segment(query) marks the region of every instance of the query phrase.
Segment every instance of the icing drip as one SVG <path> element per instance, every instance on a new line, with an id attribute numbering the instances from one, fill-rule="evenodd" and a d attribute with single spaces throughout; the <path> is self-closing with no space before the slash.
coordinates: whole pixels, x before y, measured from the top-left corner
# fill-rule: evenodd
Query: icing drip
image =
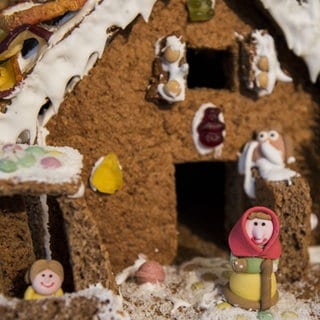
<path id="1" fill-rule="evenodd" d="M 315 83 L 320 71 L 320 61 L 319 57 L 320 47 L 320 40 L 319 36 L 320 30 L 320 4 L 319 0 L 297 1 L 293 1 L 259 0 L 269 12 L 284 33 L 288 46 L 295 54 L 303 58 L 308 68 L 311 81 Z"/>
<path id="2" fill-rule="evenodd" d="M 88 73 L 88 61 L 93 53 L 97 53 L 100 58 L 106 45 L 107 40 L 111 35 L 106 32 L 110 27 L 115 26 L 124 28 L 140 13 L 147 22 L 155 0 L 106 0 L 101 2 L 90 0 L 82 10 L 89 10 L 88 5 L 95 4 L 95 9 L 91 13 L 84 17 L 79 26 L 72 31 L 70 35 L 54 45 L 48 48 L 39 59 L 32 72 L 15 91 L 12 95 L 11 103 L 6 113 L 0 115 L 0 121 L 1 143 L 15 143 L 22 131 L 29 131 L 30 139 L 29 143 L 33 144 L 37 136 L 38 127 L 45 126 L 51 117 L 58 112 L 59 107 L 63 100 L 68 82 L 72 78 L 79 75 L 80 79 Z M 42 106 L 49 101 L 50 107 L 44 116 L 39 117 L 39 112 Z M 62 26 L 59 32 L 64 32 L 64 35 L 69 30 L 66 26 Z M 58 38 L 53 35 L 51 40 L 51 44 L 56 42 Z"/>
<path id="3" fill-rule="evenodd" d="M 42 194 L 40 197 L 40 201 L 42 210 L 42 216 L 44 235 L 44 247 L 46 254 L 46 259 L 51 259 L 52 253 L 50 247 L 50 241 L 51 237 L 49 231 L 49 208 L 47 204 L 47 196 L 46 194 Z"/>

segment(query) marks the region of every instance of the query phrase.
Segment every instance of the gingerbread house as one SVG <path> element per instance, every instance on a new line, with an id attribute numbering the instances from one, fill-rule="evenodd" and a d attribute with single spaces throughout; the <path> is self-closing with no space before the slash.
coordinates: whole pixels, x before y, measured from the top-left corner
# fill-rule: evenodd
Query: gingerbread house
<path id="1" fill-rule="evenodd" d="M 87 1 L 83 8 L 96 2 L 77 29 L 69 32 L 70 45 L 56 37 L 36 63 L 34 69 L 22 80 L 22 87 L 2 99 L 3 114 L 0 120 L 1 140 L 2 144 L 47 144 L 51 146 L 69 146 L 78 150 L 84 156 L 81 177 L 85 187 L 81 200 L 66 200 L 67 191 L 58 185 L 48 200 L 55 254 L 65 261 L 71 261 L 69 268 L 74 277 L 69 284 L 69 290 L 82 289 L 88 285 L 83 269 L 89 264 L 84 256 L 90 256 L 89 249 L 79 257 L 83 243 L 88 244 L 90 237 L 87 220 L 94 230 L 92 234 L 99 247 L 97 254 L 107 265 L 109 257 L 112 269 L 116 272 L 131 264 L 140 252 L 165 264 L 171 264 L 177 256 L 178 242 L 178 226 L 182 225 L 223 247 L 226 243 L 225 231 L 248 206 L 258 203 L 273 208 L 282 219 L 284 252 L 284 279 L 298 279 L 308 264 L 308 247 L 310 243 L 310 211 L 317 212 L 320 202 L 317 192 L 318 168 L 318 103 L 319 95 L 316 83 L 317 75 L 309 76 L 308 65 L 287 47 L 284 30 L 273 20 L 274 13 L 264 8 L 264 1 L 216 1 L 213 14 L 205 21 L 192 21 L 186 1 L 144 0 L 142 4 L 129 5 L 129 1 L 122 1 L 125 7 L 119 9 L 116 1 L 104 9 L 105 1 Z M 270 181 L 258 175 L 255 182 L 255 198 L 248 197 L 243 190 L 243 177 L 238 170 L 238 157 L 246 142 L 252 139 L 255 131 L 280 127 L 281 133 L 292 138 L 296 160 L 293 170 L 299 174 L 289 178 Z M 23 193 L 23 214 L 16 219 L 20 222 L 1 223 L 10 234 L 24 220 L 22 230 L 30 229 L 28 255 L 22 254 L 19 268 L 13 260 L 11 286 L 36 254 L 41 255 L 32 243 L 32 231 L 38 227 L 30 224 L 39 193 L 32 185 L 28 190 L 6 191 L 16 189 L 16 185 L 3 191 L 3 219 L 11 217 L 8 212 L 16 212 L 10 204 L 19 204 Z M 112 152 L 117 155 L 122 168 L 123 187 L 111 194 L 94 191 L 90 186 L 89 180 L 97 159 Z M 218 143 L 204 144 L 197 130 L 203 119 L 203 112 L 209 108 L 216 112 L 215 126 L 219 126 Z M 268 50 L 259 56 L 269 57 L 270 68 L 260 65 L 260 70 L 252 68 L 252 61 L 258 53 L 259 36 L 267 43 Z M 103 14 L 112 9 L 102 29 L 109 34 L 96 49 L 90 46 L 102 40 L 100 30 L 92 28 L 100 24 L 100 9 Z M 30 112 L 28 105 L 37 104 L 37 110 L 27 127 L 24 122 Z M 83 22 L 93 29 L 74 42 Z M 109 269 L 105 268 L 102 274 L 104 285 L 111 286 Z M 172 47 L 179 57 L 165 56 L 167 47 Z M 18 231 L 12 243 L 25 242 Z M 27 86 L 41 88 L 30 96 Z M 71 65 L 73 74 L 60 78 Z M 298 9 L 304 10 L 307 4 L 297 1 Z M 290 265 L 298 262 L 299 266 L 293 274 Z M 57 226 L 67 232 L 65 238 L 57 231 Z M 85 64 L 79 54 L 87 50 Z M 255 78 L 262 70 L 267 78 Z M 193 247 L 183 243 L 185 253 Z M 16 295 L 15 291 L 5 289 L 5 293 Z M 71 211 L 81 214 L 79 220 Z M 20 112 L 20 122 L 14 118 Z M 67 239 L 69 246 L 63 246 Z M 200 253 L 193 249 L 192 254 Z"/>

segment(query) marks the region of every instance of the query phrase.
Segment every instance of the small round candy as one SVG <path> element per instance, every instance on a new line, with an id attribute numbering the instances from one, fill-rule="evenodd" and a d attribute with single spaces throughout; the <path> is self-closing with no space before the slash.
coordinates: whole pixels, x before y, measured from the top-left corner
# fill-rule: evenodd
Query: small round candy
<path id="1" fill-rule="evenodd" d="M 268 72 L 269 70 L 269 62 L 267 57 L 265 56 L 261 56 L 259 60 L 257 66 L 258 64 L 258 68 L 262 71 Z"/>
<path id="2" fill-rule="evenodd" d="M 33 145 L 28 147 L 24 150 L 27 152 L 32 153 L 35 155 L 40 155 L 38 156 L 46 154 L 48 152 L 43 148 L 39 146 Z"/>
<path id="3" fill-rule="evenodd" d="M 1 159 L 0 162 L 0 171 L 4 172 L 9 173 L 13 172 L 17 170 L 17 164 L 13 161 L 9 159 Z"/>
<path id="4" fill-rule="evenodd" d="M 164 86 L 164 91 L 168 96 L 173 97 L 178 97 L 181 92 L 181 87 L 178 81 L 173 79 L 173 80 L 168 81 Z"/>
<path id="5" fill-rule="evenodd" d="M 136 271 L 135 276 L 136 280 L 138 284 L 150 283 L 154 283 L 163 282 L 165 279 L 165 273 L 164 269 L 160 263 L 150 260 L 152 261 L 147 261 L 141 265 L 139 269 Z"/>
<path id="6" fill-rule="evenodd" d="M 4 146 L 3 144 L 2 150 L 5 152 L 17 151 L 22 150 L 22 147 L 18 145 L 14 144 L 5 144 Z"/>
<path id="7" fill-rule="evenodd" d="M 260 72 L 258 75 L 257 79 L 259 88 L 266 89 L 268 86 L 269 79 L 268 78 L 268 73 L 266 72 Z"/>
<path id="8" fill-rule="evenodd" d="M 165 49 L 164 54 L 165 59 L 170 63 L 172 63 L 178 60 L 180 56 L 180 52 L 179 50 L 175 50 L 170 47 L 169 47 Z"/>
<path id="9" fill-rule="evenodd" d="M 53 169 L 58 168 L 62 166 L 61 162 L 56 158 L 54 157 L 46 157 L 42 159 L 41 158 L 40 164 L 41 162 L 42 167 L 46 169 Z"/>
<path id="10" fill-rule="evenodd" d="M 33 166 L 36 162 L 36 159 L 33 154 L 29 153 L 27 153 L 23 156 L 18 158 L 18 162 L 17 160 L 18 165 L 19 165 L 26 168 Z"/>

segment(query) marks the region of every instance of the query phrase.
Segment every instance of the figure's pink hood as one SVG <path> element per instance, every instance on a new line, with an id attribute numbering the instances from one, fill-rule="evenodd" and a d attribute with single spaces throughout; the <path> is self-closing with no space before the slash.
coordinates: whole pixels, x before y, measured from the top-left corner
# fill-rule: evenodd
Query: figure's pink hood
<path id="1" fill-rule="evenodd" d="M 275 213 L 271 210 L 265 207 L 260 206 L 256 206 L 251 208 L 244 212 L 244 213 L 234 226 L 229 235 L 229 246 L 231 251 L 233 255 L 237 256 L 248 257 L 258 257 L 270 259 L 277 259 L 281 254 L 281 247 L 279 239 L 280 224 L 278 218 Z M 246 231 L 246 222 L 249 215 L 253 212 L 257 212 L 258 211 L 270 215 L 273 223 L 273 227 L 274 227 L 272 236 L 264 248 L 261 248 L 254 244 L 249 237 Z"/>

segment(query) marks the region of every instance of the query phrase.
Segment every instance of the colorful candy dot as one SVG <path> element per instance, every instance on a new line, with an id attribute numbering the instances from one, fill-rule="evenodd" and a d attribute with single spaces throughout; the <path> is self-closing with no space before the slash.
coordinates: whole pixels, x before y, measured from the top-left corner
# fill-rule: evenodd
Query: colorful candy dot
<path id="1" fill-rule="evenodd" d="M 189 20 L 193 22 L 198 21 L 206 21 L 212 18 L 214 14 L 214 11 L 212 7 L 212 1 L 210 0 L 187 0 L 187 5 L 189 13 Z"/>
<path id="2" fill-rule="evenodd" d="M 284 319 L 297 319 L 299 318 L 297 313 L 296 313 L 292 311 L 285 311 L 281 313 L 281 318 Z"/>
<path id="3" fill-rule="evenodd" d="M 33 145 L 35 146 L 30 146 L 25 149 L 25 151 L 31 153 L 35 155 L 43 155 L 47 153 L 47 151 L 43 148 L 39 146 L 37 146 Z"/>
<path id="4" fill-rule="evenodd" d="M 259 311 L 257 315 L 257 319 L 262 320 L 273 320 L 274 318 L 271 312 L 269 311 Z"/>
<path id="5" fill-rule="evenodd" d="M 25 154 L 25 155 L 19 158 L 17 162 L 18 162 L 18 166 L 19 165 L 26 168 L 33 166 L 36 162 L 36 159 L 33 154 Z"/>
<path id="6" fill-rule="evenodd" d="M 18 145 L 14 144 L 5 144 L 4 146 L 3 144 L 2 150 L 5 152 L 17 150 L 22 150 L 22 147 Z"/>
<path id="7" fill-rule="evenodd" d="M 64 155 L 64 153 L 60 151 L 56 150 L 52 150 L 48 152 L 50 153 L 49 154 L 54 157 L 58 157 Z"/>
<path id="8" fill-rule="evenodd" d="M 46 157 L 42 159 L 41 158 L 40 164 L 46 169 L 53 169 L 58 168 L 62 166 L 61 162 L 56 158 L 52 157 Z"/>
<path id="9" fill-rule="evenodd" d="M 230 308 L 232 307 L 231 304 L 230 304 L 227 302 L 222 302 L 217 304 L 217 308 L 221 310 L 225 310 Z"/>
<path id="10" fill-rule="evenodd" d="M 199 281 L 194 283 L 193 283 L 191 287 L 192 290 L 195 291 L 200 290 L 204 288 L 204 283 L 203 281 Z"/>
<path id="11" fill-rule="evenodd" d="M 246 315 L 242 314 L 236 316 L 236 320 L 247 320 L 248 318 Z"/>
<path id="12" fill-rule="evenodd" d="M 17 170 L 17 165 L 14 161 L 7 159 L 0 159 L 0 171 L 2 171 L 8 173 L 13 172 Z"/>

